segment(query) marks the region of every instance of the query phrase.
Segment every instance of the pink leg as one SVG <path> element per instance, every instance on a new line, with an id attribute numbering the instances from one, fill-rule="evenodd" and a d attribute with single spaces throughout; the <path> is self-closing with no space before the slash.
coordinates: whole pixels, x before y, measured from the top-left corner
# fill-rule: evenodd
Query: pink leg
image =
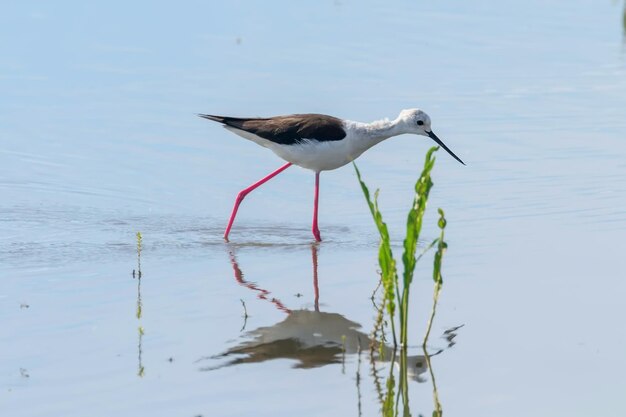
<path id="1" fill-rule="evenodd" d="M 227 240 L 238 210 L 239 206 L 247 194 L 254 190 L 280 173 L 293 164 L 291 163 L 287 163 L 265 177 L 239 192 L 236 199 L 228 224 L 223 237 Z"/>
<path id="2" fill-rule="evenodd" d="M 321 240 L 320 232 L 318 226 L 318 213 L 319 191 L 319 179 L 320 173 L 316 172 L 315 182 L 314 205 L 314 211 L 313 218 L 312 231 L 316 241 L 320 242 Z"/>

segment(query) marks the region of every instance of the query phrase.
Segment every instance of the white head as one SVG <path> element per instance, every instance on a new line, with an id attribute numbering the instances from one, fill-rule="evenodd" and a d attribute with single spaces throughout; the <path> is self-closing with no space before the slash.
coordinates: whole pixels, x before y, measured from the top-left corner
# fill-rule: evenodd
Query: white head
<path id="1" fill-rule="evenodd" d="M 431 119 L 426 113 L 419 109 L 406 109 L 401 111 L 396 121 L 403 127 L 406 132 L 426 136 L 428 136 L 427 131 L 431 131 Z"/>
<path id="2" fill-rule="evenodd" d="M 459 162 L 465 165 L 462 160 L 455 155 L 433 132 L 431 126 L 431 119 L 426 113 L 419 109 L 406 109 L 401 111 L 395 122 L 399 126 L 403 133 L 410 133 L 429 137 L 435 141 L 440 146 L 444 149 Z"/>

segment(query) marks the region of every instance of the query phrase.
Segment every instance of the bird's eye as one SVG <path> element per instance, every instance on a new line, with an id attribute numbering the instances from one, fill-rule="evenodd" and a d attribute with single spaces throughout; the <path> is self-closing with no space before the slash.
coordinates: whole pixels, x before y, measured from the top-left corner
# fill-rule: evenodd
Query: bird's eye
<path id="1" fill-rule="evenodd" d="M 421 126 L 424 125 L 424 121 L 420 120 L 418 120 L 417 123 L 417 125 Z"/>

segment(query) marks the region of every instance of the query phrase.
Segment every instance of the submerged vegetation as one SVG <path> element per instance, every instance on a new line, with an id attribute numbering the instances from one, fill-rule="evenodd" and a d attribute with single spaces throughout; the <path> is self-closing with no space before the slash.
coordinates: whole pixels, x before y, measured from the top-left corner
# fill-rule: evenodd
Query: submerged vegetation
<path id="1" fill-rule="evenodd" d="M 381 316 L 386 311 L 388 316 L 392 334 L 394 346 L 398 346 L 396 331 L 396 302 L 399 310 L 400 344 L 403 349 L 408 346 L 408 317 L 410 294 L 410 288 L 417 263 L 424 253 L 437 245 L 433 270 L 433 277 L 435 284 L 434 304 L 423 345 L 425 346 L 429 335 L 433 317 L 442 283 L 441 269 L 443 254 L 447 247 L 444 238 L 444 232 L 446 221 L 443 210 L 439 209 L 439 220 L 440 236 L 427 246 L 420 255 L 416 256 L 417 248 L 430 191 L 433 185 L 431 174 L 435 162 L 434 153 L 439 147 L 433 147 L 427 152 L 423 169 L 415 185 L 415 193 L 412 205 L 407 216 L 406 233 L 403 243 L 402 263 L 403 267 L 402 280 L 400 280 L 397 268 L 397 263 L 393 255 L 388 228 L 382 217 L 378 204 L 378 189 L 374 194 L 373 201 L 368 188 L 362 179 L 360 172 L 354 163 L 356 174 L 375 223 L 380 235 L 380 242 L 378 258 L 383 289 L 383 300 L 380 309 Z M 380 315 L 377 322 L 380 326 L 383 320 Z M 381 330 L 381 341 L 384 341 L 384 334 Z M 373 333 L 378 334 L 378 328 Z"/>

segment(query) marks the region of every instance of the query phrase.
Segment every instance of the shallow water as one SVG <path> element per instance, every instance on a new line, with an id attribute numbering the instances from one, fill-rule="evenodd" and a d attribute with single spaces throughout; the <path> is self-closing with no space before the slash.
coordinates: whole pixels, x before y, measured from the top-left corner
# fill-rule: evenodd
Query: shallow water
<path id="1" fill-rule="evenodd" d="M 485 1 L 420 4 L 339 1 L 322 3 L 109 3 L 105 6 L 34 2 L 6 6 L 0 18 L 0 333 L 0 411 L 7 416 L 380 415 L 378 383 L 385 384 L 390 362 L 376 361 L 373 373 L 366 348 L 358 352 L 376 316 L 370 298 L 377 282 L 377 236 L 351 166 L 322 174 L 320 216 L 323 242 L 313 248 L 309 229 L 314 175 L 292 167 L 245 199 L 228 244 L 220 238 L 236 192 L 281 165 L 273 154 L 195 116 L 199 111 L 249 116 L 318 111 L 360 121 L 395 116 L 400 109 L 419 106 L 431 115 L 436 133 L 467 163 L 466 168 L 439 151 L 423 241 L 437 237 L 435 207 L 444 207 L 448 219 L 445 281 L 431 339 L 432 368 L 445 415 L 516 416 L 525 415 L 625 415 L 626 333 L 623 328 L 626 261 L 622 254 L 626 225 L 626 52 L 623 27 L 624 3 L 609 1 L 513 1 L 501 6 Z M 398 246 L 413 185 L 429 144 L 426 139 L 406 136 L 389 140 L 364 154 L 358 164 L 369 187 L 381 189 L 380 205 Z M 429 257 L 419 267 L 412 300 L 411 355 L 418 356 L 432 297 Z M 409 386 L 412 416 L 433 412 L 431 376 L 424 366 Z M 290 312 L 312 319 L 290 331 Z M 135 233 L 143 235 L 140 282 Z M 443 333 L 462 324 L 451 346 Z M 260 334 L 267 336 L 266 345 L 254 345 Z"/>

